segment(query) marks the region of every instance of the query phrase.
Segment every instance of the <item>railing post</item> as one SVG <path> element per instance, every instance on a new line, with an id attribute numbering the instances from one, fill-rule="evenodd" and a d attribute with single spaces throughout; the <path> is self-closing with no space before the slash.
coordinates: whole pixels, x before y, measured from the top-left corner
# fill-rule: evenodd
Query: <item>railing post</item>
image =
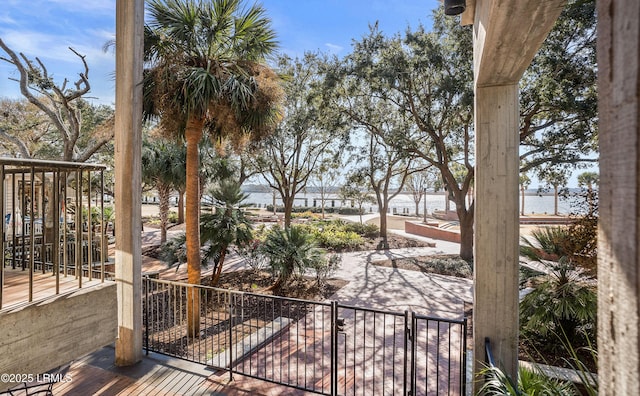
<path id="1" fill-rule="evenodd" d="M 416 366 L 417 344 L 415 340 L 417 332 L 417 321 L 415 312 L 410 311 L 411 325 L 410 338 L 411 344 L 411 348 L 410 361 L 411 367 L 410 371 L 411 375 L 411 388 L 409 394 L 412 396 L 416 396 L 416 379 L 417 375 L 416 371 Z"/>
<path id="2" fill-rule="evenodd" d="M 143 279 L 143 284 L 145 292 L 145 297 L 144 316 L 143 316 L 145 332 L 145 353 L 148 357 L 149 351 L 149 323 L 148 319 L 150 303 L 149 302 L 149 290 L 150 284 L 149 277 L 147 274 Z"/>
<path id="3" fill-rule="evenodd" d="M 462 395 L 466 395 L 466 385 L 467 377 L 466 379 L 467 365 L 467 320 L 466 316 L 463 320 L 463 332 L 462 330 L 463 335 L 462 346 L 463 350 L 462 351 L 462 365 L 461 376 L 462 382 L 461 387 L 462 391 Z"/>
<path id="4" fill-rule="evenodd" d="M 330 383 L 332 396 L 337 396 L 338 392 L 338 328 L 337 324 L 338 314 L 338 305 L 337 301 L 331 301 L 331 357 L 330 361 L 331 371 Z"/>
<path id="5" fill-rule="evenodd" d="M 409 340 L 411 336 L 411 328 L 409 324 L 409 311 L 405 310 L 404 315 L 404 333 L 403 335 L 404 343 L 403 374 L 403 394 L 406 395 L 411 393 L 407 391 L 407 379 L 408 381 L 407 372 L 407 368 L 409 357 L 408 349 L 409 347 Z"/>
<path id="6" fill-rule="evenodd" d="M 233 308 L 232 295 L 231 291 L 228 291 L 228 301 L 229 305 L 228 307 L 229 311 L 228 315 L 229 319 L 229 349 L 228 347 L 229 352 L 228 357 L 229 355 L 229 368 L 228 366 L 230 376 L 228 380 L 233 381 L 233 369 L 232 365 L 233 359 L 233 336 L 232 332 L 233 328 Z"/>

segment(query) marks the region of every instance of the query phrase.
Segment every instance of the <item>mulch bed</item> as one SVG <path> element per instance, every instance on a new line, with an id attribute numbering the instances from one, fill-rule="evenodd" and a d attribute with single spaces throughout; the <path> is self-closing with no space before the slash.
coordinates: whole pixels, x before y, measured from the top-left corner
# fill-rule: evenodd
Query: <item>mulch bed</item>
<path id="1" fill-rule="evenodd" d="M 421 256 L 405 258 L 388 259 L 372 261 L 372 265 L 422 272 L 423 273 L 433 273 L 443 275 L 454 276 L 469 279 L 474 279 L 471 270 L 471 265 L 465 262 L 457 255 L 431 255 L 429 256 Z M 437 261 L 443 261 L 456 262 L 460 269 L 452 268 L 433 264 Z"/>
<path id="2" fill-rule="evenodd" d="M 274 284 L 275 278 L 267 271 L 243 270 L 221 274 L 217 287 L 225 289 L 249 292 L 268 295 L 276 295 L 270 287 Z M 295 278 L 281 288 L 277 295 L 315 301 L 319 301 L 326 300 L 349 282 L 341 279 L 327 279 L 325 285 L 319 285 L 314 278 L 308 277 Z M 204 277 L 202 284 L 207 285 L 210 279 Z"/>

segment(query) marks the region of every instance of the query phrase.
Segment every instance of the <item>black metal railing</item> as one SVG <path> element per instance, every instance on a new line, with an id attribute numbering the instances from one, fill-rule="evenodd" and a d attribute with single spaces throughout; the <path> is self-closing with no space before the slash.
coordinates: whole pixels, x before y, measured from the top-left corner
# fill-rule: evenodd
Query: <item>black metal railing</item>
<path id="1" fill-rule="evenodd" d="M 146 350 L 193 361 L 229 371 L 231 378 L 235 373 L 323 395 L 375 395 L 379 394 L 430 395 L 464 395 L 466 387 L 466 320 L 449 320 L 420 315 L 410 311 L 394 312 L 344 305 L 334 302 L 319 302 L 233 291 L 161 280 L 144 278 L 144 321 Z M 199 337 L 188 337 L 187 293 L 200 297 Z"/>

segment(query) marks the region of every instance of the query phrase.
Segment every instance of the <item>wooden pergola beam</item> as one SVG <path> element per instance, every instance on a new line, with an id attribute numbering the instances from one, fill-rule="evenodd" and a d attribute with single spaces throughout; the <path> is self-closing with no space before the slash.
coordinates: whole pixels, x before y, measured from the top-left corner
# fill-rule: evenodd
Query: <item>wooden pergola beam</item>
<path id="1" fill-rule="evenodd" d="M 598 0 L 597 8 L 598 18 L 597 44 L 599 115 L 600 169 L 599 202 L 598 265 L 598 355 L 599 395 L 640 395 L 640 153 L 640 3 L 636 0 Z"/>
<path id="2" fill-rule="evenodd" d="M 142 359 L 141 248 L 141 158 L 142 136 L 142 95 L 144 0 L 116 0 L 116 95 L 115 118 L 115 176 L 116 244 L 115 259 L 117 291 L 118 323 L 115 363 L 119 366 L 133 365 Z"/>
<path id="3" fill-rule="evenodd" d="M 508 0 L 478 0 L 473 3 L 474 19 L 474 61 L 475 83 L 477 87 L 502 85 L 518 83 L 525 70 L 529 65 L 560 14 L 567 0 L 542 0 L 530 1 Z"/>
<path id="4" fill-rule="evenodd" d="M 518 82 L 560 14 L 565 0 L 524 1 L 520 0 L 477 0 L 465 12 L 462 19 L 468 21 L 473 12 L 474 30 L 475 119 L 476 147 L 474 261 L 474 373 L 478 374 L 484 366 L 484 353 L 485 337 L 491 340 L 495 361 L 512 378 L 517 378 L 518 358 L 518 327 L 519 207 L 518 196 L 519 174 L 519 103 Z"/>

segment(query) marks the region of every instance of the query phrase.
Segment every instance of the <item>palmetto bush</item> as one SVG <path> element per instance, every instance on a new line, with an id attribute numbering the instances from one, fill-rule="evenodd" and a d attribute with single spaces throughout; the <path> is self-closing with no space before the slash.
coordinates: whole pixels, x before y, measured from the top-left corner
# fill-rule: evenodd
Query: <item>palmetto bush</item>
<path id="1" fill-rule="evenodd" d="M 517 382 L 510 378 L 498 367 L 489 367 L 483 370 L 482 373 L 485 381 L 478 393 L 484 396 L 533 396 L 537 395 L 554 396 L 576 396 L 579 394 L 573 384 L 544 376 L 538 369 L 530 369 L 520 366 L 519 369 Z"/>
<path id="2" fill-rule="evenodd" d="M 302 276 L 307 269 L 316 269 L 329 264 L 325 256 L 324 250 L 320 249 L 315 242 L 313 236 L 303 227 L 294 225 L 290 227 L 284 228 L 276 226 L 270 231 L 261 247 L 261 251 L 266 257 L 273 272 L 277 279 L 272 288 L 277 291 L 288 281 L 295 276 Z"/>
<path id="3" fill-rule="evenodd" d="M 231 246 L 240 249 L 252 243 L 253 239 L 251 222 L 241 208 L 242 203 L 246 200 L 247 194 L 243 193 L 239 184 L 234 181 L 225 180 L 220 182 L 218 186 L 210 191 L 216 206 L 214 213 L 201 215 L 200 220 L 201 243 L 206 246 L 205 253 L 205 260 L 213 260 L 214 266 L 211 285 L 215 286 L 219 280 L 226 256 Z"/>
<path id="4" fill-rule="evenodd" d="M 572 253 L 566 249 L 570 236 L 566 228 L 554 227 L 536 230 L 532 234 L 533 239 L 522 238 L 523 244 L 520 250 L 522 255 L 540 264 L 543 270 L 529 281 L 537 286 L 520 302 L 520 321 L 523 335 L 528 338 L 541 341 L 540 346 L 547 346 L 555 344 L 547 342 L 549 334 L 565 334 L 571 344 L 576 345 L 584 344 L 584 340 L 579 341 L 583 334 L 592 339 L 595 335 L 597 304 L 597 296 L 595 283 L 572 259 Z"/>
<path id="5" fill-rule="evenodd" d="M 588 366 L 597 366 L 597 353 L 590 344 L 585 347 L 575 348 L 564 335 L 554 334 L 564 356 L 564 362 L 567 367 L 573 370 L 579 381 L 576 383 L 549 377 L 542 371 L 541 366 L 537 363 L 527 366 L 520 365 L 517 380 L 511 379 L 500 367 L 488 365 L 481 371 L 483 383 L 478 393 L 482 395 L 509 395 L 532 396 L 543 395 L 556 396 L 576 396 L 580 395 L 597 396 L 598 392 L 598 377 L 591 372 Z M 542 356 L 542 364 L 549 364 Z M 589 363 L 585 364 L 585 356 Z"/>

